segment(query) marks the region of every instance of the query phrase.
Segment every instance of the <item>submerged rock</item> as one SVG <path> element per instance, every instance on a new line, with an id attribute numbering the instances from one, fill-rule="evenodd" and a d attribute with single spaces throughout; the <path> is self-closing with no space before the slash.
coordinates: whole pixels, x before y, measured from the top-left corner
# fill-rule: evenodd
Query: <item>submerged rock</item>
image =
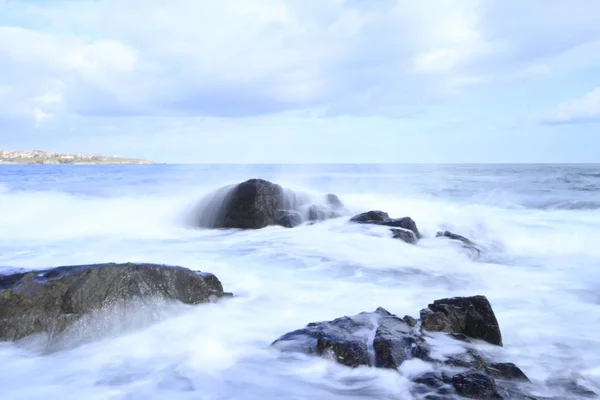
<path id="1" fill-rule="evenodd" d="M 411 244 L 416 242 L 421 236 L 416 224 L 410 217 L 396 218 L 390 218 L 389 214 L 385 212 L 377 210 L 373 210 L 356 215 L 349 220 L 349 222 L 363 224 L 371 224 L 392 227 L 396 229 L 391 229 L 393 237 L 404 241 Z"/>
<path id="2" fill-rule="evenodd" d="M 205 228 L 216 228 L 259 229 L 273 225 L 278 225 L 286 227 L 295 227 L 305 221 L 320 221 L 341 216 L 343 205 L 337 196 L 329 193 L 322 201 L 324 205 L 311 204 L 311 198 L 308 194 L 298 193 L 266 180 L 260 179 L 251 179 L 236 185 L 221 188 L 205 197 L 200 203 L 193 217 L 193 226 Z"/>
<path id="3" fill-rule="evenodd" d="M 473 251 L 477 255 L 481 255 L 482 251 L 476 244 L 467 238 L 449 231 L 441 231 L 436 233 L 436 237 L 443 237 L 448 239 L 462 242 L 463 246 L 468 249 Z"/>
<path id="4" fill-rule="evenodd" d="M 385 212 L 377 210 L 374 210 L 366 212 L 353 216 L 349 221 L 354 223 L 358 223 L 367 224 L 367 223 L 374 224 L 382 222 L 390 219 L 389 215 Z"/>
<path id="5" fill-rule="evenodd" d="M 196 304 L 213 300 L 230 294 L 224 292 L 220 281 L 211 273 L 193 271 L 182 267 L 151 264 L 126 263 L 122 264 L 109 263 L 90 265 L 67 266 L 0 276 L 0 340 L 17 340 L 32 334 L 46 332 L 55 333 L 60 332 L 89 312 L 111 306 L 117 303 L 141 300 L 172 300 L 187 304 Z"/>
<path id="6" fill-rule="evenodd" d="M 468 371 L 468 372 L 457 374 L 452 377 L 452 383 L 458 394 L 467 398 L 482 399 L 496 399 L 503 400 L 503 398 L 500 394 L 493 378 L 486 374 L 479 371 Z"/>
<path id="7" fill-rule="evenodd" d="M 279 211 L 277 219 L 277 225 L 288 228 L 292 228 L 297 226 L 302 223 L 302 217 L 298 212 L 294 211 Z"/>
<path id="8" fill-rule="evenodd" d="M 438 331 L 450 333 L 463 334 L 474 339 L 480 339 L 495 345 L 502 346 L 502 339 L 500 329 L 497 320 L 490 304 L 486 297 L 482 296 L 473 296 L 471 297 L 459 297 L 437 300 L 426 309 L 421 310 L 421 314 L 422 328 L 430 331 Z"/>
<path id="9" fill-rule="evenodd" d="M 392 232 L 392 237 L 395 239 L 399 239 L 405 242 L 410 244 L 414 244 L 417 242 L 417 238 L 413 231 L 407 230 L 408 229 L 397 228 L 393 228 L 389 230 Z"/>

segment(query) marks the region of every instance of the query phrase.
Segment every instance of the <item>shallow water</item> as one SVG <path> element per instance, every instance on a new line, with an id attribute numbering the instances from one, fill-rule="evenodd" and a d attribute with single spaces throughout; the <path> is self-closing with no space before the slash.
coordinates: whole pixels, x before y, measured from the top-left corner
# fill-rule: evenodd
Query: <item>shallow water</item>
<path id="1" fill-rule="evenodd" d="M 502 329 L 504 348 L 483 347 L 483 351 L 519 365 L 533 382 L 538 394 L 560 394 L 560 389 L 548 384 L 563 378 L 575 379 L 590 389 L 600 391 L 600 184 L 600 165 L 525 165 L 405 166 L 381 165 L 211 166 L 4 166 L 0 166 L 0 269 L 33 268 L 114 261 L 152 262 L 178 265 L 215 273 L 235 298 L 215 304 L 163 310 L 158 321 L 123 332 L 106 332 L 104 338 L 47 355 L 30 343 L 0 343 L 0 385 L 3 399 L 59 398 L 64 399 L 411 399 L 409 377 L 426 367 L 411 362 L 395 372 L 367 368 L 349 369 L 315 357 L 279 353 L 268 346 L 279 336 L 313 322 L 383 307 L 396 314 L 418 316 L 419 310 L 435 299 L 452 296 L 483 294 L 491 301 Z M 273 227 L 249 232 L 196 230 L 185 226 L 186 213 L 210 190 L 253 177 L 267 178 L 290 188 L 321 194 L 335 192 L 353 213 L 379 208 L 396 217 L 412 216 L 424 237 L 416 247 L 391 239 L 386 228 L 349 225 L 344 218 L 292 229 Z M 464 249 L 449 241 L 434 238 L 436 231 L 448 229 L 470 238 L 486 249 L 483 259 L 475 260 Z M 453 346 L 440 339 L 441 349 Z"/>

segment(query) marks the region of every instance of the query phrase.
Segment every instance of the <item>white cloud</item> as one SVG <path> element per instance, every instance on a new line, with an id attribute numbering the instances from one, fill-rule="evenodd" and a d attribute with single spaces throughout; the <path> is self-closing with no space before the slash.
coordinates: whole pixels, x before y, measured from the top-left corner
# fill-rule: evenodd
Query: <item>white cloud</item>
<path id="1" fill-rule="evenodd" d="M 466 93 L 474 86 L 488 84 L 510 77 L 547 79 L 556 73 L 600 64 L 600 58 L 589 52 L 600 44 L 600 27 L 595 16 L 600 15 L 600 3 L 596 0 L 551 1 L 543 0 L 391 0 L 372 2 L 356 0 L 231 0 L 209 1 L 187 0 L 131 0 L 65 1 L 46 2 L 11 2 L 12 15 L 27 21 L 28 28 L 0 25 L 0 114 L 30 118 L 38 111 L 58 119 L 72 115 L 95 116 L 154 115 L 177 117 L 194 116 L 238 117 L 307 110 L 330 114 L 377 115 L 389 117 L 412 115 L 439 101 Z"/>
<path id="2" fill-rule="evenodd" d="M 600 87 L 579 98 L 570 100 L 558 106 L 554 112 L 545 122 L 559 124 L 591 122 L 600 122 Z"/>

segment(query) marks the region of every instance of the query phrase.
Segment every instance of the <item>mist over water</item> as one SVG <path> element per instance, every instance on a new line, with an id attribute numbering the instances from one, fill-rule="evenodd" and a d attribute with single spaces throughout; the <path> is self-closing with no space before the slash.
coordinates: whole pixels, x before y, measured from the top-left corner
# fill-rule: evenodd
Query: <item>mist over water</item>
<path id="1" fill-rule="evenodd" d="M 37 342 L 0 343 L 0 384 L 3 399 L 59 398 L 64 399 L 411 399 L 409 378 L 427 367 L 411 362 L 392 372 L 365 367 L 350 369 L 314 356 L 283 354 L 269 347 L 273 340 L 308 323 L 371 311 L 381 306 L 396 314 L 418 316 L 419 310 L 437 298 L 481 294 L 489 297 L 503 333 L 504 348 L 481 345 L 482 351 L 518 365 L 531 378 L 539 395 L 560 395 L 562 389 L 551 383 L 574 381 L 600 392 L 600 165 L 466 165 L 462 166 L 332 165 L 196 166 L 4 166 L 0 166 L 0 272 L 64 265 L 128 261 L 172 264 L 214 273 L 236 298 L 195 307 L 171 305 L 160 310 L 132 315 L 126 329 L 104 328 L 107 316 L 90 318 L 94 340 L 82 341 L 83 333 L 74 334 L 72 344 L 63 339 L 60 351 L 42 352 Z M 252 178 L 262 178 L 315 197 L 335 192 L 352 214 L 379 208 L 394 217 L 412 216 L 424 237 L 415 247 L 393 239 L 385 227 L 347 224 L 347 217 L 291 229 L 271 227 L 256 231 L 192 229 L 185 219 L 202 198 L 216 189 Z M 479 260 L 458 244 L 434 237 L 438 230 L 449 230 L 470 238 L 486 250 Z M 433 340 L 440 357 L 452 352 L 455 345 L 441 337 Z"/>

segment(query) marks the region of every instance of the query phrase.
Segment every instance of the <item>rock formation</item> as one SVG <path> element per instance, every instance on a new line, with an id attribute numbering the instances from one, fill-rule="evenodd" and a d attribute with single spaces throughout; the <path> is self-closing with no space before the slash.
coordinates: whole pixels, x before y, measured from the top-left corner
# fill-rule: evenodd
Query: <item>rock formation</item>
<path id="1" fill-rule="evenodd" d="M 91 265 L 67 266 L 0 276 L 0 340 L 16 340 L 32 334 L 46 332 L 56 333 L 62 331 L 87 313 L 113 305 L 120 302 L 131 302 L 139 300 L 158 300 L 177 301 L 187 304 L 196 304 L 213 300 L 230 294 L 224 292 L 221 283 L 214 274 L 193 271 L 182 267 L 151 264 L 138 264 L 132 263 L 120 264 L 110 263 Z"/>
<path id="2" fill-rule="evenodd" d="M 286 189 L 277 184 L 261 179 L 251 179 L 238 184 L 221 188 L 205 197 L 198 206 L 192 218 L 194 226 L 213 229 L 218 228 L 259 229 L 269 226 L 276 225 L 292 228 L 304 222 L 316 222 L 338 217 L 344 214 L 343 205 L 337 196 L 332 194 L 326 195 L 321 204 L 313 204 L 310 195 Z"/>
<path id="3" fill-rule="evenodd" d="M 368 366 L 380 368 L 396 369 L 409 359 L 418 359 L 430 364 L 433 372 L 427 372 L 415 377 L 413 391 L 415 398 L 430 399 L 455 399 L 459 396 L 476 399 L 542 399 L 528 394 L 530 380 L 515 364 L 495 362 L 487 358 L 472 346 L 473 340 L 482 340 L 494 345 L 503 345 L 497 320 L 489 302 L 483 295 L 436 300 L 421 312 L 420 321 L 408 316 L 400 318 L 381 307 L 372 312 L 366 312 L 329 321 L 308 323 L 307 327 L 285 334 L 271 344 L 282 352 L 299 352 L 326 357 L 349 367 Z M 462 350 L 443 359 L 434 356 L 435 341 L 430 341 L 431 331 L 445 332 L 456 340 L 460 340 Z"/>

